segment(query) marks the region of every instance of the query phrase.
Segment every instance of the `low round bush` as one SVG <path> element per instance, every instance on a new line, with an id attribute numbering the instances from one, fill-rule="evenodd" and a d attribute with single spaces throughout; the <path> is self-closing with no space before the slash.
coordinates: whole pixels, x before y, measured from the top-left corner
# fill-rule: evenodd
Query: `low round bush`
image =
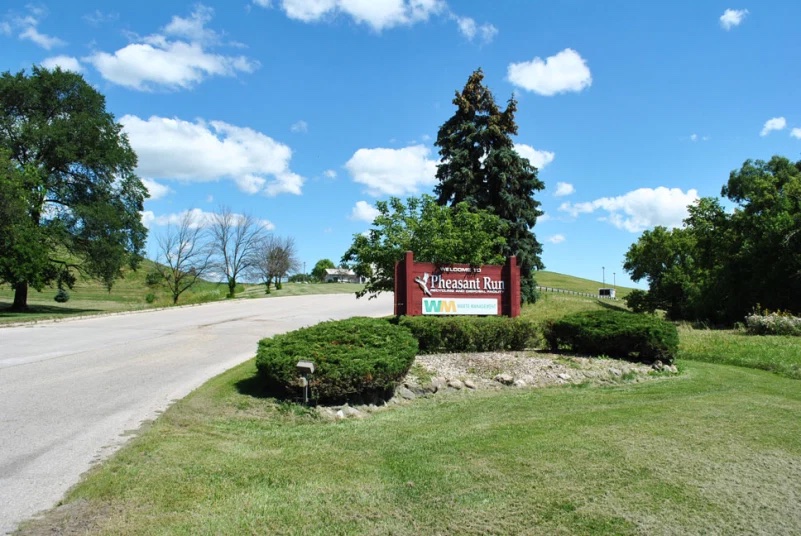
<path id="1" fill-rule="evenodd" d="M 577 313 L 546 323 L 544 336 L 552 351 L 568 349 L 581 354 L 615 357 L 647 363 L 652 363 L 659 360 L 665 363 L 673 363 L 678 349 L 678 334 L 676 326 L 655 316 L 621 311 L 603 310 Z"/>
<path id="2" fill-rule="evenodd" d="M 65 303 L 70 300 L 70 296 L 69 294 L 65 289 L 61 288 L 62 289 L 59 289 L 54 297 L 54 301 L 58 302 L 59 303 Z"/>
<path id="3" fill-rule="evenodd" d="M 315 373 L 308 378 L 312 398 L 323 403 L 359 402 L 363 403 L 376 402 L 390 398 L 395 388 L 411 367 L 418 350 L 417 341 L 408 330 L 384 319 L 358 318 L 326 322 L 259 341 L 256 363 L 259 375 L 268 391 L 277 396 L 287 398 L 300 398 L 304 394 L 296 367 L 298 360 L 314 361 Z"/>

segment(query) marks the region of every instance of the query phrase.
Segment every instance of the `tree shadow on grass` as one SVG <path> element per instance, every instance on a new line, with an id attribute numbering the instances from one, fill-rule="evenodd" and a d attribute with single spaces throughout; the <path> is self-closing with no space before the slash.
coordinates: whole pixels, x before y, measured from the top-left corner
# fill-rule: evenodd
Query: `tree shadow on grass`
<path id="1" fill-rule="evenodd" d="M 99 309 L 79 308 L 36 304 L 30 305 L 23 311 L 12 310 L 12 304 L 0 302 L 0 319 L 12 319 L 26 320 L 28 316 L 45 315 L 56 317 L 67 317 L 82 314 L 103 312 Z"/>
<path id="2" fill-rule="evenodd" d="M 601 307 L 606 309 L 615 311 L 632 312 L 623 305 L 618 304 L 607 300 L 602 300 L 600 299 L 596 301 Z"/>
<path id="3" fill-rule="evenodd" d="M 238 381 L 234 385 L 238 393 L 244 395 L 256 398 L 272 398 L 280 400 L 286 399 L 285 394 L 274 388 L 270 388 L 265 381 L 256 374 L 248 378 Z"/>

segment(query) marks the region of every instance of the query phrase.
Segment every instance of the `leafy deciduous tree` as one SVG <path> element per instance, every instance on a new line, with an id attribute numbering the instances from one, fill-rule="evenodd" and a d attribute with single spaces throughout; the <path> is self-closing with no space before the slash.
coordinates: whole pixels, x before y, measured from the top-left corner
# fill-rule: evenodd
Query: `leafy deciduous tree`
<path id="1" fill-rule="evenodd" d="M 464 201 L 451 208 L 437 204 L 435 198 L 426 195 L 419 198 L 408 198 L 405 206 L 399 198 L 376 202 L 376 207 L 379 213 L 368 233 L 355 235 L 353 243 L 341 259 L 344 264 L 351 265 L 356 273 L 368 279 L 365 288 L 357 293 L 359 297 L 369 294 L 371 299 L 381 292 L 394 290 L 394 263 L 401 261 L 406 251 L 414 251 L 416 260 L 444 265 L 462 263 L 477 266 L 504 262 L 503 251 L 505 225 L 498 216 L 482 210 L 474 210 Z"/>
<path id="2" fill-rule="evenodd" d="M 54 281 L 71 286 L 77 271 L 102 280 L 109 290 L 125 265 L 136 268 L 147 234 L 139 215 L 148 192 L 134 172 L 137 158 L 120 126 L 106 110 L 104 97 L 76 73 L 33 67 L 31 74 L 6 72 L 0 75 L 0 147 L 3 151 L 3 210 L 16 214 L 16 225 L 4 228 L 0 258 L 0 281 L 11 284 L 15 288 L 14 309 L 26 309 L 29 286 L 39 290 Z"/>
<path id="3" fill-rule="evenodd" d="M 491 92 L 483 84 L 483 72 L 479 69 L 472 73 L 462 91 L 456 93 L 453 103 L 457 108 L 456 113 L 440 127 L 436 143 L 441 159 L 437 172 L 439 183 L 435 188 L 439 203 L 453 206 L 464 201 L 472 207 L 489 211 L 497 216 L 506 224 L 504 233 L 505 243 L 501 252 L 503 256 L 516 255 L 521 268 L 521 295 L 526 302 L 533 302 L 536 298 L 536 286 L 533 270 L 544 268 L 540 258 L 542 247 L 531 230 L 542 213 L 539 209 L 540 203 L 534 199 L 534 194 L 544 188 L 544 183 L 537 178 L 537 170 L 531 163 L 516 152 L 512 138 L 519 131 L 514 119 L 517 101 L 511 97 L 504 111 L 498 107 Z"/>
<path id="4" fill-rule="evenodd" d="M 326 273 L 326 269 L 332 269 L 336 267 L 333 261 L 329 259 L 322 259 L 317 261 L 310 275 L 316 280 L 321 282 L 325 280 Z"/>
<path id="5" fill-rule="evenodd" d="M 721 194 L 737 205 L 733 213 L 727 213 L 716 198 L 704 198 L 688 207 L 689 215 L 683 228 L 670 231 L 660 228 L 645 232 L 627 253 L 624 267 L 635 281 L 645 278 L 649 284 L 648 296 L 638 294 L 630 297 L 629 304 L 642 309 L 664 309 L 673 319 L 707 320 L 718 323 L 730 323 L 740 320 L 758 305 L 771 310 L 801 311 L 801 176 L 801 162 L 792 163 L 786 158 L 775 156 L 769 161 L 746 161 L 740 169 L 732 172 Z"/>

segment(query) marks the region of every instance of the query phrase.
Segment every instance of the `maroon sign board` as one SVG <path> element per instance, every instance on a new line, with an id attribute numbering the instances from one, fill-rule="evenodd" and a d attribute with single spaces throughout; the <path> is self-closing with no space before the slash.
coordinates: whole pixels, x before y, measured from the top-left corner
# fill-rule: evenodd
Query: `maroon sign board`
<path id="1" fill-rule="evenodd" d="M 496 265 L 476 267 L 462 264 L 444 265 L 414 262 L 413 252 L 407 252 L 403 261 L 396 263 L 395 270 L 395 315 L 503 315 L 513 317 L 520 316 L 520 269 L 514 256 L 508 258 L 507 263 L 501 266 Z"/>

